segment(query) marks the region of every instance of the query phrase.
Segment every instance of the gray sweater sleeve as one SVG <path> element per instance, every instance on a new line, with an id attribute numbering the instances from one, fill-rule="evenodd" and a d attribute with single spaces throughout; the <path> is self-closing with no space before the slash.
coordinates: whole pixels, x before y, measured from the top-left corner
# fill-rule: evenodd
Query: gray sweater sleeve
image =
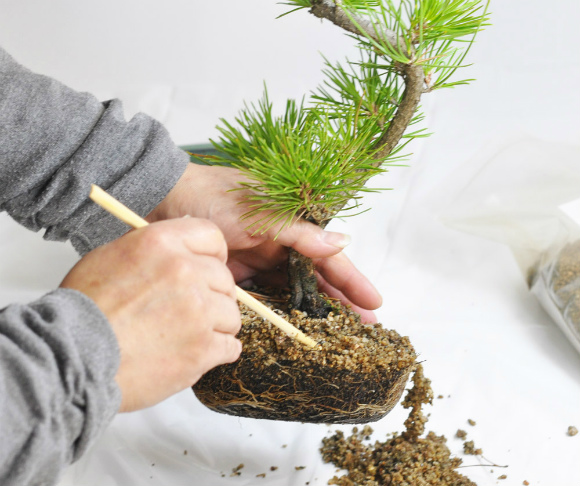
<path id="1" fill-rule="evenodd" d="M 105 317 L 91 300 L 79 292 L 68 289 L 59 289 L 28 305 L 12 305 L 0 311 L 0 485 L 5 486 L 37 486 L 54 484 L 63 468 L 82 454 L 90 443 L 112 419 L 120 404 L 120 393 L 114 379 L 119 363 L 119 351 L 115 337 Z"/>
<path id="2" fill-rule="evenodd" d="M 125 233 L 128 228 L 87 199 L 91 183 L 96 183 L 143 216 L 149 213 L 166 195 L 184 171 L 188 161 L 188 155 L 176 147 L 161 124 L 145 115 L 138 115 L 128 122 L 123 119 L 121 103 L 117 100 L 101 103 L 91 95 L 74 91 L 54 80 L 34 73 L 21 66 L 0 48 L 0 211 L 7 211 L 17 222 L 34 231 L 45 229 L 44 237 L 53 240 L 70 239 L 77 251 L 84 253 Z M 12 305 L 0 312 L 0 485 L 53 485 L 61 470 L 86 450 L 87 446 L 111 420 L 120 405 L 120 393 L 114 379 L 119 363 L 119 352 L 115 337 L 106 319 L 91 300 L 76 291 L 60 289 L 29 305 Z"/>
<path id="3" fill-rule="evenodd" d="M 173 144 L 162 124 L 141 113 L 128 122 L 124 120 L 121 103 L 117 100 L 102 103 L 89 94 L 77 92 L 50 78 L 33 73 L 17 63 L 0 47 L 0 210 L 5 210 L 17 221 L 35 232 L 45 227 L 45 238 L 52 240 L 70 239 L 77 251 L 84 253 L 123 234 L 129 228 L 87 200 L 91 183 L 96 183 L 143 216 L 147 215 L 165 196 L 183 173 L 188 162 L 188 155 Z"/>

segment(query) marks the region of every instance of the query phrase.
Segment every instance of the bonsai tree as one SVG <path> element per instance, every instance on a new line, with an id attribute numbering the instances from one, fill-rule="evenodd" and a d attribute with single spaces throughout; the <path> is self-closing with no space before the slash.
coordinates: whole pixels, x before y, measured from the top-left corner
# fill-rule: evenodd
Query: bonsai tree
<path id="1" fill-rule="evenodd" d="M 306 9 L 312 14 L 338 25 L 358 43 L 360 59 L 338 63 L 326 61 L 324 82 L 300 103 L 289 99 L 282 114 L 276 117 L 266 90 L 260 102 L 246 105 L 234 122 L 221 121 L 219 138 L 213 142 L 218 154 L 208 161 L 238 168 L 247 177 L 241 183 L 249 210 L 244 216 L 255 233 L 290 225 L 302 218 L 323 227 L 338 214 L 351 214 L 359 205 L 360 194 L 371 189 L 364 185 L 370 178 L 403 161 L 405 148 L 413 139 L 427 135 L 421 128 L 408 129 L 423 118 L 418 107 L 422 94 L 469 82 L 450 79 L 464 60 L 477 32 L 487 23 L 487 6 L 484 0 L 288 0 L 284 3 L 292 7 L 287 14 Z M 253 418 L 318 423 L 365 423 L 383 418 L 400 399 L 410 374 L 417 368 L 416 354 L 408 338 L 377 323 L 366 326 L 353 310 L 336 303 L 331 317 L 327 300 L 319 293 L 313 261 L 290 249 L 288 274 L 291 293 L 289 304 L 265 295 L 265 301 L 318 344 L 311 350 L 281 334 L 244 305 L 240 306 L 243 324 L 238 336 L 244 348 L 238 361 L 209 370 L 192 388 L 202 404 L 217 412 Z"/>
<path id="2" fill-rule="evenodd" d="M 421 96 L 436 90 L 466 84 L 471 80 L 451 80 L 452 75 L 461 67 L 478 31 L 488 23 L 487 5 L 481 0 L 288 0 L 284 4 L 293 8 L 284 15 L 304 10 L 341 28 L 357 42 L 361 59 L 337 63 L 325 62 L 325 81 L 301 102 L 288 100 L 283 115 L 275 116 L 267 91 L 258 103 L 246 105 L 234 122 L 221 121 L 219 139 L 212 142 L 219 153 L 209 163 L 227 164 L 239 169 L 249 178 L 242 185 L 251 190 L 248 199 L 251 210 L 244 217 L 253 219 L 252 230 L 259 233 L 276 224 L 290 225 L 299 217 L 324 227 L 335 216 L 358 207 L 360 193 L 371 190 L 364 185 L 370 178 L 403 161 L 405 146 L 415 138 L 427 136 L 424 129 L 408 130 L 423 118 L 419 108 Z M 290 249 L 288 274 L 291 293 L 290 306 L 316 317 L 326 317 L 331 307 L 319 294 L 313 261 Z"/>

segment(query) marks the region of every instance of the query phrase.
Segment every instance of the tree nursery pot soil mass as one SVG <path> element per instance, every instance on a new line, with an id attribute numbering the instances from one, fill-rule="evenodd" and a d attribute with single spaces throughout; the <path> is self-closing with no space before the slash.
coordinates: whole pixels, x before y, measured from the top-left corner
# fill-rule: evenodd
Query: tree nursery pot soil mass
<path id="1" fill-rule="evenodd" d="M 260 288 L 263 302 L 318 343 L 317 348 L 309 349 L 286 335 L 241 303 L 242 327 L 238 337 L 244 346 L 241 356 L 235 363 L 220 366 L 209 371 L 193 387 L 195 394 L 204 405 L 215 411 L 231 415 L 263 419 L 320 423 L 365 423 L 380 420 L 398 403 L 405 388 L 409 375 L 415 368 L 416 354 L 407 337 L 401 337 L 396 331 L 384 329 L 381 324 L 363 324 L 358 314 L 334 300 L 329 300 L 334 310 L 325 319 L 311 318 L 301 311 L 287 309 L 288 294 Z"/>

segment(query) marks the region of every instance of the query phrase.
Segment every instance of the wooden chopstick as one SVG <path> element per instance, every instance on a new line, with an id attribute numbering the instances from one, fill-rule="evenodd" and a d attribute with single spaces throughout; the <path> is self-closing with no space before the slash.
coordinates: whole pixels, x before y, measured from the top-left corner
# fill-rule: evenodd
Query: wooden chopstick
<path id="1" fill-rule="evenodd" d="M 236 295 L 238 300 L 256 312 L 261 316 L 267 319 L 289 336 L 310 347 L 314 348 L 317 344 L 314 340 L 307 336 L 294 326 L 236 285 Z M 148 225 L 149 223 L 106 192 L 98 186 L 91 184 L 90 199 L 117 218 L 134 228 L 141 228 Z"/>

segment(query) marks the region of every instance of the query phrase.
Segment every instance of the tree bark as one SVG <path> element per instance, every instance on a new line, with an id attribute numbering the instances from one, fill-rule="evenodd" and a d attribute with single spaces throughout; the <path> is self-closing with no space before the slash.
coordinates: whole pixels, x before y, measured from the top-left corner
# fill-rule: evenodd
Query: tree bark
<path id="1" fill-rule="evenodd" d="M 422 65 L 411 63 L 398 66 L 405 81 L 405 89 L 400 103 L 394 116 L 383 134 L 375 144 L 378 149 L 376 165 L 380 164 L 382 159 L 393 151 L 398 144 L 411 121 L 418 107 L 421 96 L 424 91 L 424 73 Z M 289 282 L 292 295 L 291 302 L 291 307 L 307 312 L 310 316 L 326 317 L 331 308 L 320 296 L 318 289 L 312 260 L 291 249 L 289 258 L 288 269 Z M 331 0 L 313 0 L 311 13 L 320 18 L 326 18 L 338 26 L 350 32 L 360 35 L 359 29 L 344 12 L 339 3 Z M 395 48 L 404 45 L 390 30 L 383 30 L 367 21 L 356 19 L 357 23 L 362 27 L 368 35 L 376 39 L 380 38 L 387 39 Z M 328 223 L 344 206 L 340 205 L 329 210 L 320 221 L 309 218 L 313 222 L 324 228 Z M 353 197 L 355 194 L 346 194 Z"/>
<path id="2" fill-rule="evenodd" d="M 361 35 L 361 28 L 370 37 L 376 41 L 387 40 L 394 48 L 398 49 L 404 45 L 404 40 L 397 38 L 396 33 L 379 25 L 374 24 L 368 20 L 357 16 L 352 12 L 347 16 L 339 1 L 327 0 L 311 0 L 311 6 L 310 13 L 319 18 L 328 20 L 338 26 L 347 31 L 356 35 Z"/>
<path id="3" fill-rule="evenodd" d="M 288 266 L 288 272 L 291 295 L 291 299 L 290 304 L 291 308 L 297 309 L 306 312 L 310 317 L 325 318 L 332 308 L 325 299 L 321 297 L 318 288 L 314 265 L 312 259 L 304 256 L 295 250 L 290 248 Z"/>

